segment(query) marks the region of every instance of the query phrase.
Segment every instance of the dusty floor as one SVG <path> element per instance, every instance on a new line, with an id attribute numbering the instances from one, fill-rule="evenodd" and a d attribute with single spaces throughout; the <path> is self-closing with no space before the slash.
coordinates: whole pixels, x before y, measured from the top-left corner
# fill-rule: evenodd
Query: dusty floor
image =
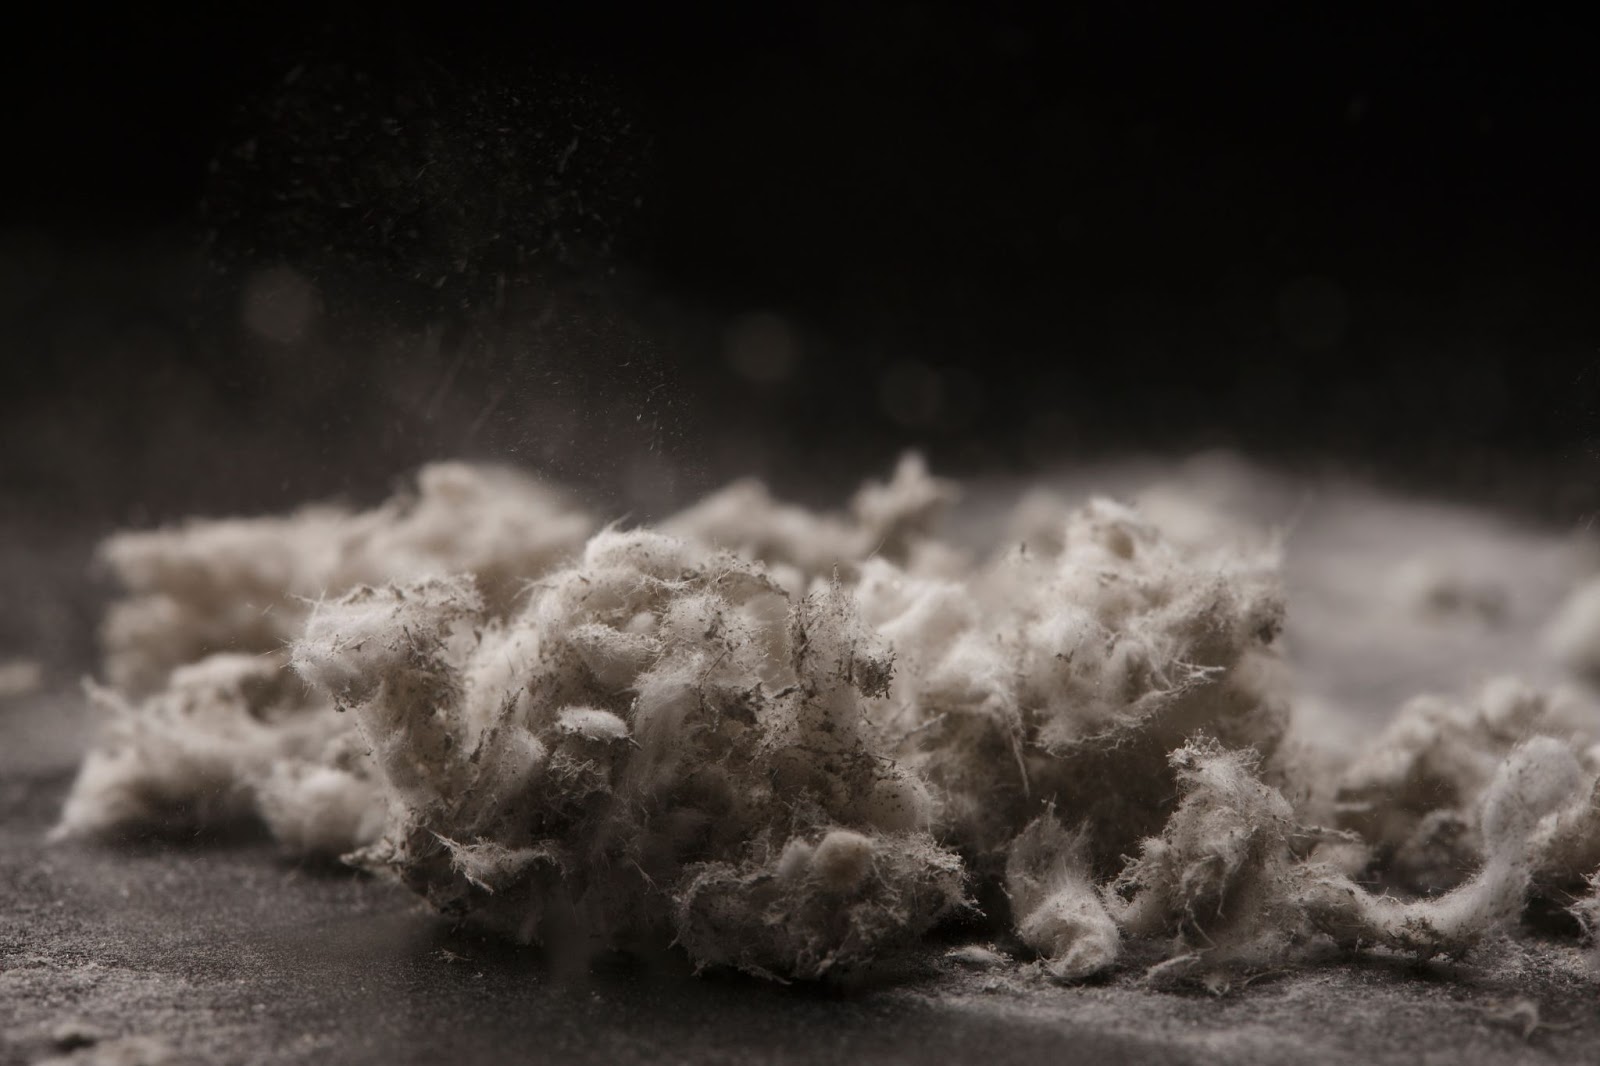
<path id="1" fill-rule="evenodd" d="M 0 1063 L 33 1063 L 68 1053 L 75 1062 L 543 1061 L 642 1062 L 978 1061 L 1191 1062 L 1600 1062 L 1600 977 L 1573 944 L 1524 940 L 1489 945 L 1459 965 L 1402 963 L 1379 956 L 1331 959 L 1314 971 L 1269 974 L 1224 995 L 1151 990 L 1133 972 L 1107 984 L 1064 990 L 1016 968 L 974 969 L 943 957 L 953 942 L 842 987 L 785 987 L 720 975 L 690 979 L 681 960 L 602 959 L 593 967 L 566 965 L 454 931 L 401 891 L 370 879 L 286 865 L 263 843 L 118 848 L 44 843 L 88 732 L 72 678 L 83 643 L 73 635 L 90 602 L 73 582 L 82 557 L 77 542 L 9 539 L 0 549 L 11 653 L 44 660 L 46 686 L 35 694 L 0 699 Z M 1394 500 L 1349 485 L 1306 490 L 1212 465 L 1188 469 L 1168 507 L 1196 499 L 1247 521 L 1290 526 L 1288 650 L 1299 668 L 1303 711 L 1356 738 L 1376 727 L 1400 699 L 1428 688 L 1460 693 L 1506 668 L 1543 680 L 1553 668 L 1539 655 L 1537 633 L 1570 582 L 1595 566 L 1589 541 L 1569 532 L 1528 529 L 1482 511 Z M 1418 559 L 1467 579 L 1501 586 L 1507 601 L 1500 619 L 1415 615 L 1398 600 Z M 964 516 L 977 540 L 999 485 L 973 493 Z M 1101 470 L 1093 480 L 1134 493 L 1149 473 Z M 30 602 L 49 623 L 31 634 L 12 612 Z"/>

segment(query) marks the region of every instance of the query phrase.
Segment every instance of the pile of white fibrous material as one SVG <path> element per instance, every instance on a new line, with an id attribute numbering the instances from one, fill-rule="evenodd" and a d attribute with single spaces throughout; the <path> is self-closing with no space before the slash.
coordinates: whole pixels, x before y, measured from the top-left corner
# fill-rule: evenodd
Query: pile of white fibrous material
<path id="1" fill-rule="evenodd" d="M 1343 756 L 1291 723 L 1292 690 L 1277 639 L 1285 616 L 1276 541 L 1169 535 L 1133 508 L 1101 498 L 1074 509 L 1045 494 L 1027 497 L 993 555 L 978 559 L 939 537 L 939 518 L 956 493 L 912 456 L 834 515 L 778 503 L 759 482 L 739 482 L 650 529 L 603 525 L 563 493 L 504 470 L 445 463 L 422 470 L 416 490 L 365 514 L 321 507 L 278 518 L 211 520 L 111 537 L 101 556 L 125 592 L 105 619 L 105 683 L 88 688 L 105 721 L 64 808 L 58 836 L 191 835 L 263 826 L 290 854 L 330 857 L 398 879 L 443 913 L 529 943 L 579 940 L 598 949 L 682 948 L 694 962 L 783 979 L 823 977 L 880 959 L 943 927 L 995 939 L 1023 964 L 1064 982 L 1134 966 L 1179 979 L 1303 963 L 1354 947 L 1451 957 L 1515 928 L 1533 903 L 1570 910 L 1575 934 L 1600 916 L 1588 879 L 1600 865 L 1600 713 L 1587 697 L 1496 680 L 1464 705 L 1426 696 L 1407 704 L 1365 751 Z M 1600 612 L 1578 605 L 1558 635 L 1574 662 L 1600 661 Z"/>

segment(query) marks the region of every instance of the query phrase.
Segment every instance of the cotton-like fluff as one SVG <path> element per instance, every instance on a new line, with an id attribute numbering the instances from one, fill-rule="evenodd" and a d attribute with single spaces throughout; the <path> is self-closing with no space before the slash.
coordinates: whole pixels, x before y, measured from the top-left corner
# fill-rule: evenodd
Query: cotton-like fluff
<path id="1" fill-rule="evenodd" d="M 284 670 L 283 655 L 218 654 L 176 670 L 162 693 L 133 703 L 114 691 L 90 685 L 90 699 L 107 717 L 96 743 L 83 762 L 54 834 L 58 836 L 190 835 L 236 829 L 263 821 L 288 823 L 306 804 L 286 792 L 279 778 L 317 773 L 320 794 L 316 817 L 326 828 L 299 841 L 301 853 L 335 853 L 373 838 L 381 820 L 381 800 L 360 759 L 347 742 L 345 725 L 329 707 L 306 707 L 302 682 Z"/>
<path id="2" fill-rule="evenodd" d="M 1569 596 L 1545 630 L 1544 643 L 1550 654 L 1571 671 L 1591 681 L 1600 681 L 1600 578 L 1593 578 L 1579 585 Z"/>
<path id="3" fill-rule="evenodd" d="M 501 616 L 512 610 L 531 582 L 575 557 L 599 523 L 563 490 L 517 470 L 498 466 L 450 462 L 425 465 L 417 476 L 417 493 L 394 501 L 361 524 L 336 573 L 317 591 L 329 596 L 358 584 L 417 580 L 428 576 L 470 574 L 490 616 Z"/>
<path id="4" fill-rule="evenodd" d="M 286 646 L 298 636 L 316 599 L 362 582 L 413 579 L 436 573 L 464 573 L 488 615 L 503 615 L 528 583 L 580 548 L 593 523 L 555 491 L 508 470 L 440 462 L 420 471 L 418 492 L 359 515 L 317 507 L 287 517 L 202 521 L 155 532 L 118 534 L 102 545 L 102 555 L 130 594 L 111 606 L 104 629 L 108 688 L 91 688 L 91 701 L 103 716 L 102 729 L 72 789 L 58 829 L 59 837 L 220 830 L 263 824 L 290 854 L 334 856 L 371 842 L 383 824 L 383 805 L 344 717 L 286 670 Z"/>
<path id="5" fill-rule="evenodd" d="M 882 558 L 918 572 L 953 573 L 966 569 L 964 557 L 932 535 L 937 521 L 959 495 L 953 482 L 931 476 L 921 455 L 906 453 L 888 483 L 869 481 L 853 496 L 848 514 L 821 513 L 775 500 L 764 483 L 755 479 L 739 480 L 665 521 L 662 531 L 763 562 L 792 591 L 804 591 L 794 583 L 836 576 L 852 580 L 860 563 L 870 558 Z"/>
<path id="6" fill-rule="evenodd" d="M 312 601 L 361 584 L 464 572 L 472 574 L 492 606 L 504 612 L 529 580 L 576 553 L 594 526 L 593 520 L 554 489 L 508 469 L 439 462 L 422 468 L 416 494 L 404 494 L 373 510 L 357 514 L 326 506 L 309 508 L 288 516 L 192 520 L 163 530 L 117 533 L 100 546 L 100 559 L 127 594 L 111 605 L 102 628 L 106 680 L 129 697 L 159 691 L 174 668 L 218 652 L 252 653 L 278 651 L 297 636 Z"/>
<path id="7" fill-rule="evenodd" d="M 1594 963 L 1600 966 L 1600 871 L 1596 871 L 1587 878 L 1587 892 L 1570 904 L 1569 910 L 1578 923 L 1583 934 L 1595 949 Z"/>
<path id="8" fill-rule="evenodd" d="M 1023 544 L 966 582 L 912 575 L 883 563 L 865 565 L 857 594 L 865 617 L 894 644 L 905 668 L 875 718 L 907 760 L 935 784 L 943 800 L 941 825 L 984 870 L 998 865 L 1013 837 L 1049 803 L 1086 830 L 1086 854 L 1102 876 L 1141 839 L 1158 831 L 1175 798 L 1175 781 L 1166 756 L 1201 729 L 1225 744 L 1271 756 L 1283 735 L 1288 713 L 1273 645 L 1284 612 L 1274 554 L 1219 553 L 1176 547 L 1128 507 L 1098 499 L 1068 516 L 1052 553 Z"/>
<path id="9" fill-rule="evenodd" d="M 1002 580 L 1007 599 L 1017 603 L 1012 629 L 1021 661 L 1020 699 L 1030 740 L 1029 772 L 1037 787 L 1091 826 L 1093 846 L 1102 862 L 1155 828 L 1168 806 L 1173 780 L 1166 755 L 1202 729 L 1227 747 L 1252 748 L 1265 757 L 1275 752 L 1289 718 L 1272 644 L 1281 628 L 1284 609 L 1275 551 L 1256 555 L 1189 551 L 1172 544 L 1130 509 L 1098 499 L 1074 514 L 1059 558 L 1032 560 L 1018 557 Z"/>
<path id="10" fill-rule="evenodd" d="M 1480 827 L 1485 852 L 1482 866 L 1472 878 L 1440 897 L 1410 901 L 1369 893 L 1341 875 L 1308 870 L 1299 899 L 1315 928 L 1345 945 L 1380 944 L 1427 958 L 1439 954 L 1459 956 L 1485 937 L 1515 922 L 1524 907 L 1535 869 L 1543 859 L 1545 829 L 1574 803 L 1586 803 L 1589 778 L 1565 743 L 1549 737 L 1535 737 L 1515 747 L 1498 766 L 1482 797 Z"/>
<path id="11" fill-rule="evenodd" d="M 1188 743 L 1169 756 L 1183 797 L 1159 836 L 1146 839 L 1106 894 L 1116 922 L 1130 938 L 1170 938 L 1172 959 L 1184 961 L 1203 959 L 1206 967 L 1280 961 L 1306 938 L 1295 894 L 1295 842 L 1311 842 L 1317 834 L 1302 832 L 1285 797 L 1257 779 L 1254 753 L 1227 750 L 1211 740 Z"/>
<path id="12" fill-rule="evenodd" d="M 814 977 L 859 964 L 923 932 L 963 900 L 962 865 L 928 835 L 933 803 L 923 782 L 874 746 L 862 723 L 863 699 L 886 692 L 894 665 L 888 646 L 860 623 L 846 590 L 828 584 L 797 602 L 750 562 L 659 533 L 605 531 L 590 541 L 579 564 L 546 577 L 525 610 L 504 624 L 487 618 L 471 584 L 446 581 L 361 589 L 319 606 L 294 650 L 296 670 L 354 712 L 389 799 L 389 831 L 361 860 L 394 873 L 441 910 L 534 942 L 575 924 L 598 945 L 681 943 L 698 965 L 726 965 L 773 976 Z"/>
<path id="13" fill-rule="evenodd" d="M 1018 938 L 1040 954 L 1051 977 L 1067 982 L 1078 981 L 1106 971 L 1117 962 L 1120 951 L 1120 934 L 1098 891 L 1091 882 L 1082 836 L 1068 833 L 1052 811 L 1045 812 L 1011 842 L 1006 865 L 1005 882 Z"/>
<path id="14" fill-rule="evenodd" d="M 1513 678 L 1498 678 L 1485 685 L 1476 699 L 1465 706 L 1436 696 L 1420 696 L 1406 703 L 1388 725 L 1341 775 L 1336 795 L 1337 825 L 1357 831 L 1375 850 L 1376 864 L 1400 886 L 1426 892 L 1451 887 L 1477 865 L 1484 845 L 1476 824 L 1483 795 L 1505 757 L 1525 738 L 1536 735 L 1558 738 L 1569 751 L 1596 768 L 1590 749 L 1600 740 L 1600 710 L 1574 692 L 1537 690 Z"/>
<path id="15" fill-rule="evenodd" d="M 1023 724 L 1018 702 L 1015 670 L 968 582 L 914 576 L 884 560 L 872 559 L 863 564 L 855 595 L 865 621 L 896 649 L 897 669 L 888 692 L 870 706 L 871 723 L 890 747 L 932 785 L 938 801 L 937 827 L 941 837 L 958 846 L 982 876 L 998 874 L 1011 840 L 1034 813 L 1023 767 Z"/>
<path id="16" fill-rule="evenodd" d="M 114 689 L 132 698 L 161 691 L 174 669 L 216 653 L 268 653 L 280 649 L 297 633 L 305 611 L 297 596 L 317 596 L 340 551 L 339 543 L 352 518 L 336 508 L 314 506 L 290 516 L 190 520 L 174 528 L 114 534 L 99 547 L 99 558 L 126 594 L 109 605 L 99 633 L 104 650 L 103 676 Z"/>
<path id="17" fill-rule="evenodd" d="M 1586 781 L 1572 801 L 1555 814 L 1540 822 L 1529 844 L 1534 857 L 1533 876 L 1535 890 L 1547 900 L 1566 901 L 1592 887 L 1596 875 L 1600 873 L 1600 777 L 1589 771 Z"/>
<path id="18" fill-rule="evenodd" d="M 1544 831 L 1575 803 L 1586 803 L 1586 787 L 1592 783 L 1567 747 L 1553 738 L 1536 737 L 1516 747 L 1501 761 L 1484 793 L 1479 830 L 1485 842 L 1485 858 L 1473 877 L 1437 898 L 1405 899 L 1371 892 L 1325 864 L 1301 856 L 1324 832 L 1297 824 L 1284 797 L 1255 778 L 1247 756 L 1205 742 L 1188 745 L 1172 755 L 1184 790 L 1183 801 L 1158 838 L 1151 838 L 1114 884 L 1112 914 L 1126 936 L 1144 938 L 1165 933 L 1175 935 L 1175 950 L 1157 972 L 1172 975 L 1237 966 L 1259 966 L 1298 961 L 1316 936 L 1348 948 L 1379 946 L 1424 957 L 1462 955 L 1484 939 L 1516 923 L 1542 855 Z"/>

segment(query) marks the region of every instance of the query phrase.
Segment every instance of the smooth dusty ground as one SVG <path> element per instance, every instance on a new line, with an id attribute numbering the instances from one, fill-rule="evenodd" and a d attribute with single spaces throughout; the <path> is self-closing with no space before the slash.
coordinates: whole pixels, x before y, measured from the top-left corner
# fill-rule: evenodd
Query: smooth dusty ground
<path id="1" fill-rule="evenodd" d="M 783 987 L 721 974 L 691 978 L 680 959 L 602 958 L 589 968 L 475 938 L 420 910 L 407 893 L 371 879 L 284 864 L 263 842 L 115 847 L 44 843 L 90 728 L 71 680 L 74 641 L 12 624 L 1 657 L 25 654 L 45 660 L 45 686 L 35 694 L 0 696 L 0 1064 L 31 1063 L 70 1053 L 73 1062 L 772 1062 L 1014 1062 L 1399 1063 L 1600 1062 L 1600 981 L 1586 953 L 1570 943 L 1526 939 L 1489 945 L 1462 963 L 1418 965 L 1376 956 L 1330 958 L 1314 969 L 1264 975 L 1225 994 L 1150 989 L 1134 970 L 1109 983 L 1069 989 L 1047 984 L 1025 967 L 974 968 L 945 958 L 948 942 L 844 986 Z M 1571 582 L 1594 569 L 1594 549 L 1584 531 L 1540 530 L 1466 508 L 1395 500 L 1352 485 L 1294 486 L 1215 462 L 1184 469 L 1158 506 L 1199 502 L 1246 521 L 1288 525 L 1291 622 L 1285 644 L 1300 673 L 1300 702 L 1317 727 L 1359 743 L 1403 697 L 1428 688 L 1469 694 L 1483 678 L 1510 668 L 1541 682 L 1559 675 L 1539 650 L 1538 632 Z M 82 542 L 10 538 L 0 548 L 6 612 L 35 609 L 69 629 L 85 600 L 70 585 L 81 564 Z M 1500 587 L 1506 608 L 1497 619 L 1413 611 L 1405 590 L 1419 560 L 1468 581 Z M 975 490 L 957 526 L 979 539 L 1007 485 Z M 1091 483 L 1134 495 L 1152 474 L 1127 468 L 1060 482 L 1071 493 Z"/>

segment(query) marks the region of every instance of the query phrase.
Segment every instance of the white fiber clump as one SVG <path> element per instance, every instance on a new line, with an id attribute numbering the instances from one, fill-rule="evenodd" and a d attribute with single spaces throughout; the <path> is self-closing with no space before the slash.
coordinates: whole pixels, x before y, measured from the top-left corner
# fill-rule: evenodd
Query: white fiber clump
<path id="1" fill-rule="evenodd" d="M 681 948 L 695 964 L 781 978 L 817 979 L 871 963 L 957 918 L 1002 945 L 950 951 L 959 964 L 994 969 L 1017 957 L 1058 983 L 1154 964 L 1152 976 L 1226 986 L 1229 973 L 1313 962 L 1319 949 L 1459 955 L 1516 927 L 1530 899 L 1570 909 L 1586 930 L 1600 922 L 1600 709 L 1582 692 L 1494 679 L 1469 703 L 1419 696 L 1354 754 L 1293 723 L 1279 535 L 1257 533 L 1177 496 L 1153 496 L 1149 512 L 1102 497 L 1075 506 L 1044 492 L 1025 496 L 987 557 L 942 536 L 938 521 L 957 493 L 912 456 L 834 515 L 776 501 L 761 482 L 741 481 L 649 529 L 605 528 L 559 493 L 509 472 L 446 463 L 424 469 L 417 492 L 363 514 L 318 507 L 280 518 L 218 520 L 111 538 L 101 555 L 126 592 L 107 616 L 105 684 L 88 686 L 105 722 L 63 810 L 58 836 L 177 835 L 264 828 L 289 854 L 334 858 L 397 878 L 444 914 L 551 948 Z M 1578 600 L 1555 630 L 1566 661 L 1584 673 L 1593 611 Z M 1467 601 L 1421 568 L 1403 600 L 1438 614 Z M 1493 596 L 1473 594 L 1466 610 L 1494 625 Z"/>
<path id="2" fill-rule="evenodd" d="M 1185 797 L 1160 838 L 1150 839 L 1115 884 L 1117 922 L 1129 936 L 1171 935 L 1176 939 L 1167 971 L 1284 961 L 1319 934 L 1344 947 L 1381 946 L 1427 958 L 1440 954 L 1458 956 L 1516 920 L 1525 903 L 1535 865 L 1541 857 L 1540 831 L 1584 796 L 1591 781 L 1566 745 L 1550 737 L 1536 737 L 1516 747 L 1498 768 L 1483 797 L 1480 831 L 1486 843 L 1483 864 L 1472 878 L 1438 898 L 1403 899 L 1371 893 L 1309 852 L 1328 833 L 1297 823 L 1285 797 L 1254 778 L 1248 755 L 1224 751 L 1208 741 L 1189 745 L 1172 755 L 1182 777 Z"/>
<path id="3" fill-rule="evenodd" d="M 265 801 L 277 812 L 301 804 L 299 796 L 265 800 L 282 791 L 272 784 L 276 774 L 299 774 L 313 766 L 341 775 L 342 791 L 360 797 L 354 802 L 365 811 L 377 801 L 366 766 L 346 742 L 344 726 L 329 709 L 305 705 L 302 683 L 284 669 L 283 656 L 221 653 L 173 671 L 166 689 L 156 695 L 134 702 L 114 690 L 88 685 L 89 699 L 106 715 L 100 738 L 85 759 L 56 831 L 57 835 L 105 835 L 132 832 L 185 835 L 236 828 L 262 815 Z M 337 855 L 350 841 L 342 839 L 325 851 Z"/>
<path id="4" fill-rule="evenodd" d="M 1067 981 L 1081 980 L 1109 969 L 1116 962 L 1121 948 L 1119 931 L 1090 878 L 1081 838 L 1069 835 L 1050 811 L 1030 824 L 1012 843 L 1006 865 L 1005 884 L 1015 918 L 1018 938 L 1045 957 L 1047 968 L 1054 977 Z"/>
<path id="5" fill-rule="evenodd" d="M 1169 760 L 1178 773 L 1181 801 L 1159 836 L 1145 839 L 1137 856 L 1128 862 L 1109 891 L 1117 922 L 1131 937 L 1171 937 L 1173 959 L 1186 961 L 1209 951 L 1211 964 L 1266 961 L 1283 955 L 1300 934 L 1291 891 L 1295 857 L 1293 846 L 1300 833 L 1288 800 L 1256 778 L 1253 752 L 1226 750 L 1212 741 L 1201 740 L 1174 750 Z"/>
<path id="6" fill-rule="evenodd" d="M 730 964 L 757 973 L 813 978 L 921 934 L 964 899 L 962 865 L 928 835 L 933 807 L 925 785 L 876 747 L 863 725 L 863 701 L 885 691 L 892 666 L 888 646 L 862 625 L 845 590 L 826 585 L 796 603 L 757 566 L 656 533 L 606 531 L 593 538 L 576 565 L 549 576 L 521 612 L 503 623 L 489 617 L 469 584 L 442 582 L 359 589 L 319 606 L 295 647 L 295 668 L 353 710 L 389 799 L 389 831 L 359 861 L 392 870 L 446 913 L 465 915 L 526 941 L 546 939 L 549 922 L 575 923 L 605 944 L 679 941 L 698 964 Z"/>
<path id="7" fill-rule="evenodd" d="M 1021 544 L 961 580 L 916 576 L 875 560 L 865 568 L 857 594 L 865 615 L 895 646 L 901 663 L 890 699 L 875 709 L 881 727 L 942 798 L 943 820 L 981 870 L 1000 864 L 1011 839 L 1049 803 L 1085 829 L 1084 849 L 1094 869 L 1104 874 L 1143 837 L 1158 830 L 1171 807 L 1174 778 L 1166 756 L 1201 729 L 1227 744 L 1275 754 L 1288 719 L 1272 643 L 1284 612 L 1272 554 L 1215 554 L 1179 548 L 1123 505 L 1095 500 L 1064 517 L 1052 550 Z"/>
<path id="8" fill-rule="evenodd" d="M 1339 778 L 1337 788 L 1337 823 L 1354 831 L 1375 848 L 1402 886 L 1423 890 L 1452 887 L 1479 864 L 1483 844 L 1477 829 L 1478 809 L 1488 786 L 1517 742 L 1531 735 L 1555 737 L 1596 771 L 1594 746 L 1600 743 L 1600 709 L 1573 690 L 1540 691 L 1509 677 L 1488 682 L 1474 702 L 1464 705 L 1433 696 L 1420 696 L 1403 705 L 1390 724 Z"/>
<path id="9" fill-rule="evenodd" d="M 931 476 L 920 456 L 910 453 L 900 461 L 889 483 L 868 482 L 854 495 L 848 515 L 822 514 L 774 500 L 763 483 L 752 478 L 738 481 L 665 521 L 663 531 L 764 562 L 787 589 L 798 591 L 798 582 L 836 573 L 850 579 L 867 559 L 883 559 L 919 572 L 954 573 L 965 568 L 965 557 L 932 535 L 936 522 L 957 496 L 954 484 Z"/>
<path id="10" fill-rule="evenodd" d="M 1573 672 L 1600 681 L 1600 579 L 1593 579 L 1579 586 L 1565 602 L 1547 629 L 1546 641 L 1552 654 Z"/>
<path id="11" fill-rule="evenodd" d="M 1480 828 L 1485 844 L 1484 864 L 1472 879 L 1438 898 L 1407 901 L 1371 895 L 1338 874 L 1314 880 L 1306 899 L 1306 909 L 1316 927 L 1342 944 L 1376 943 L 1430 957 L 1437 954 L 1460 955 L 1486 935 L 1516 920 L 1525 902 L 1533 867 L 1540 857 L 1536 830 L 1581 795 L 1586 775 L 1566 745 L 1550 737 L 1535 737 L 1516 748 L 1498 768 L 1483 797 Z"/>
<path id="12" fill-rule="evenodd" d="M 594 527 L 593 520 L 552 489 L 508 470 L 443 462 L 422 469 L 416 494 L 404 494 L 374 510 L 356 514 L 334 507 L 315 507 L 281 518 L 194 520 L 175 528 L 116 534 L 101 546 L 100 558 L 128 594 L 112 605 L 103 626 L 106 677 L 115 687 L 137 695 L 159 690 L 173 669 L 215 652 L 266 652 L 280 650 L 296 636 L 312 601 L 361 584 L 465 572 L 472 574 L 489 600 L 504 610 L 526 582 L 577 550 Z"/>
<path id="13" fill-rule="evenodd" d="M 498 611 L 508 610 L 525 585 L 581 547 L 595 523 L 558 492 L 507 470 L 443 462 L 422 469 L 418 489 L 362 514 L 318 506 L 284 518 L 200 520 L 158 531 L 115 534 L 99 552 L 127 594 L 112 604 L 103 627 L 108 687 L 91 686 L 90 699 L 104 716 L 100 739 L 86 758 L 57 829 L 58 835 L 185 834 L 263 822 L 291 853 L 334 857 L 374 839 L 384 821 L 370 761 L 332 702 L 287 670 L 287 647 L 301 632 L 317 600 L 364 582 L 460 574 Z"/>

